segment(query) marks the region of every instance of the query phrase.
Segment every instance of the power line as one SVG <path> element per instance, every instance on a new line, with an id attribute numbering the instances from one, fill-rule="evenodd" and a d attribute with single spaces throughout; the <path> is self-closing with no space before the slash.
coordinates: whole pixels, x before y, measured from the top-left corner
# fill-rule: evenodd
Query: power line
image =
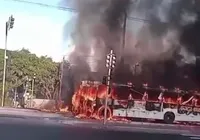
<path id="1" fill-rule="evenodd" d="M 25 0 L 7 0 L 5 1 L 10 1 L 24 3 L 34 5 L 42 6 L 43 7 L 52 8 L 64 11 L 77 12 L 77 10 L 73 8 L 68 7 L 60 6 L 51 5 L 37 2 L 33 2 Z M 149 20 L 141 18 L 128 16 L 128 18 L 127 16 L 128 20 L 131 20 L 141 22 L 147 22 L 148 24 Z"/>
<path id="2" fill-rule="evenodd" d="M 51 5 L 37 2 L 33 2 L 24 0 L 5 0 L 7 1 L 11 1 L 23 3 L 34 5 L 36 5 L 49 8 L 54 8 L 59 10 L 66 11 L 76 12 L 76 10 L 72 8 L 60 6 Z"/>

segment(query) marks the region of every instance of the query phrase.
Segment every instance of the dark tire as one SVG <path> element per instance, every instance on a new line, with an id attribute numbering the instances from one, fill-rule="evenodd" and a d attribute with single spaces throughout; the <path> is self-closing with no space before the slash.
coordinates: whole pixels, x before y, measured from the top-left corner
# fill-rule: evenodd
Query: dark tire
<path id="1" fill-rule="evenodd" d="M 175 118 L 175 114 L 172 112 L 166 112 L 164 115 L 164 122 L 168 124 L 172 124 L 174 122 Z"/>

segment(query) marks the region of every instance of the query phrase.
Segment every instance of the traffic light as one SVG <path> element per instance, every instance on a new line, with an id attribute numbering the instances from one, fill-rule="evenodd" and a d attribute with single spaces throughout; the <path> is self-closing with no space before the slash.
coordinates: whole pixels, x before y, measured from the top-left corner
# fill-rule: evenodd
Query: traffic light
<path id="1" fill-rule="evenodd" d="M 109 68 L 110 66 L 110 59 L 111 55 L 109 54 L 108 53 L 106 60 L 106 67 Z"/>
<path id="2" fill-rule="evenodd" d="M 36 77 L 36 74 L 34 73 L 33 78 L 35 81 Z"/>
<path id="3" fill-rule="evenodd" d="M 112 68 L 114 68 L 116 63 L 116 57 L 113 53 L 112 58 Z"/>
<path id="4" fill-rule="evenodd" d="M 11 15 L 9 19 L 10 27 L 11 30 L 13 28 L 15 19 L 14 19 L 12 15 Z"/>
<path id="5" fill-rule="evenodd" d="M 115 54 L 108 54 L 106 60 L 106 67 L 109 68 L 114 68 L 116 63 L 116 58 Z"/>

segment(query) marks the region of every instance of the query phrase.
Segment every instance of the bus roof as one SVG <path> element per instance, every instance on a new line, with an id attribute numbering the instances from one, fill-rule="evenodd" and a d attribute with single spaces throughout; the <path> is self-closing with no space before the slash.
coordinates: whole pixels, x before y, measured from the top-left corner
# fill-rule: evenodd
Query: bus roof
<path id="1" fill-rule="evenodd" d="M 144 86 L 138 87 L 131 86 L 124 84 L 118 84 L 114 83 L 113 86 L 115 87 L 119 87 L 130 88 L 131 91 L 131 89 L 138 92 L 139 93 L 143 93 L 144 91 L 155 92 L 157 93 L 158 91 L 158 93 L 161 92 L 168 94 L 173 94 L 173 95 L 177 94 L 178 95 L 193 94 L 197 95 L 198 94 L 193 92 L 195 91 L 187 91 L 181 90 L 177 88 L 173 89 L 166 89 L 162 87 L 161 86 L 157 88 L 153 88 L 145 86 L 144 88 Z M 199 95 L 200 97 L 200 94 Z"/>

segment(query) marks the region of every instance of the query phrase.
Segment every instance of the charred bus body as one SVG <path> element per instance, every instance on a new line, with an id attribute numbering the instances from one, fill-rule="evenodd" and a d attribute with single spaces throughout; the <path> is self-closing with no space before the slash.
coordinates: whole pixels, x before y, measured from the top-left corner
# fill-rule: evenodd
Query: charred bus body
<path id="1" fill-rule="evenodd" d="M 172 123 L 176 121 L 193 122 L 200 122 L 200 109 L 199 94 L 194 91 L 186 92 L 179 89 L 169 90 L 162 87 L 157 88 L 151 88 L 146 85 L 136 88 L 134 86 L 118 84 L 113 84 L 112 87 L 108 102 L 108 118 L 116 117 L 129 118 L 142 118 L 147 119 L 162 120 L 167 123 Z M 72 99 L 72 111 L 75 115 L 84 114 L 88 117 L 97 116 L 100 120 L 103 116 L 105 105 L 106 89 L 107 87 L 100 82 L 83 81 L 79 88 L 75 93 Z"/>

